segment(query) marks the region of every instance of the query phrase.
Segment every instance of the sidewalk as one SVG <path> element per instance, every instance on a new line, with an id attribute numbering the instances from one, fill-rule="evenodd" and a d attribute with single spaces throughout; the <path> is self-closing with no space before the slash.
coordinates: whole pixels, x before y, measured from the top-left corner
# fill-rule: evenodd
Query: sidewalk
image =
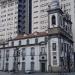
<path id="1" fill-rule="evenodd" d="M 75 75 L 75 73 L 33 73 L 29 74 L 19 73 L 14 73 L 16 74 L 13 73 L 9 75 Z"/>
<path id="2" fill-rule="evenodd" d="M 10 75 L 10 73 L 6 72 L 0 71 L 0 75 Z"/>
<path id="3" fill-rule="evenodd" d="M 19 72 L 19 73 L 7 72 L 1 72 L 0 70 L 0 75 L 75 75 L 75 73 L 61 73 L 63 74 L 57 73 L 35 73 L 27 74 Z"/>

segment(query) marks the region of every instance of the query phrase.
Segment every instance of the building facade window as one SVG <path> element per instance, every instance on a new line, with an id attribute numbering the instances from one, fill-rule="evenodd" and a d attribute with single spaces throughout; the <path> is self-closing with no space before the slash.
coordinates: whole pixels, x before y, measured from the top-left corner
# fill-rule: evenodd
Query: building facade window
<path id="1" fill-rule="evenodd" d="M 52 25 L 56 25 L 56 18 L 53 14 L 52 19 Z"/>
<path id="2" fill-rule="evenodd" d="M 19 40 L 19 45 L 21 45 L 21 40 Z"/>
<path id="3" fill-rule="evenodd" d="M 53 51 L 56 51 L 56 43 L 52 43 L 52 47 Z"/>
<path id="4" fill-rule="evenodd" d="M 46 54 L 45 49 L 45 47 L 41 47 L 40 55 L 41 54 Z"/>
<path id="5" fill-rule="evenodd" d="M 12 46 L 14 46 L 14 41 L 12 41 Z"/>
<path id="6" fill-rule="evenodd" d="M 1 49 L 0 51 L 0 61 L 1 59 Z"/>
<path id="7" fill-rule="evenodd" d="M 16 69 L 16 62 L 15 61 L 17 60 L 14 60 L 13 65 L 13 71 L 17 70 Z"/>
<path id="8" fill-rule="evenodd" d="M 63 50 L 63 45 L 65 44 L 61 43 L 61 53 Z"/>
<path id="9" fill-rule="evenodd" d="M 34 60 L 35 52 L 35 48 L 33 46 L 31 49 L 31 60 Z"/>
<path id="10" fill-rule="evenodd" d="M 63 20 L 61 15 L 59 18 L 59 23 L 62 27 L 63 24 Z"/>
<path id="11" fill-rule="evenodd" d="M 15 4 L 13 3 L 9 3 L 8 6 L 9 7 L 13 6 Z"/>
<path id="12" fill-rule="evenodd" d="M 33 73 L 34 69 L 34 62 L 31 62 L 31 70 Z"/>
<path id="13" fill-rule="evenodd" d="M 5 70 L 8 71 L 9 65 L 9 63 L 6 63 Z"/>
<path id="14" fill-rule="evenodd" d="M 38 38 L 35 38 L 35 42 L 37 45 L 38 41 Z"/>
<path id="15" fill-rule="evenodd" d="M 34 56 L 35 54 L 35 48 L 33 46 L 31 49 L 31 56 Z"/>
<path id="16" fill-rule="evenodd" d="M 27 39 L 27 46 L 29 43 L 29 39 Z"/>
<path id="17" fill-rule="evenodd" d="M 57 65 L 57 60 L 55 59 L 53 59 L 53 65 Z"/>
<path id="18" fill-rule="evenodd" d="M 65 42 L 64 45 L 64 52 L 68 51 L 67 50 L 67 48 L 65 47 L 67 47 Z"/>
<path id="19" fill-rule="evenodd" d="M 25 72 L 25 62 L 22 62 L 22 71 Z"/>
<path id="20" fill-rule="evenodd" d="M 26 49 L 24 48 L 22 48 L 22 60 L 25 60 L 26 53 Z"/>
<path id="21" fill-rule="evenodd" d="M 6 59 L 8 62 L 9 58 L 9 50 L 6 50 Z"/>

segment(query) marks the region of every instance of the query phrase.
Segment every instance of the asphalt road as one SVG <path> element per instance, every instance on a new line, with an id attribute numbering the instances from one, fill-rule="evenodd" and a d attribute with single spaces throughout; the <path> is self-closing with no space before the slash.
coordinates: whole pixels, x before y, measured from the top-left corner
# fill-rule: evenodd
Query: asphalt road
<path id="1" fill-rule="evenodd" d="M 10 73 L 6 72 L 1 72 L 0 70 L 0 75 L 75 75 L 75 73 L 67 73 L 63 74 L 62 72 L 62 74 L 54 73 L 36 73 L 28 74 L 20 73 L 16 73 L 8 72 Z"/>

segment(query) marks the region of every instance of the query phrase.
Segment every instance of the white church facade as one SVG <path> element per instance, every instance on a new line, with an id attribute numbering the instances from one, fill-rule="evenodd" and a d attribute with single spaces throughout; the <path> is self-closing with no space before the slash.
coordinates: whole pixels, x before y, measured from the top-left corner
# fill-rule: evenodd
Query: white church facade
<path id="1" fill-rule="evenodd" d="M 23 37 L 24 36 L 14 39 L 15 40 L 11 40 L 7 43 L 5 44 L 7 45 L 0 45 L 0 70 L 8 71 L 12 71 L 17 70 L 27 72 L 27 71 L 38 72 L 47 72 L 51 71 L 54 72 L 61 71 L 62 67 L 62 65 L 66 72 L 67 70 L 68 72 L 68 68 L 70 65 L 70 70 L 73 70 L 73 44 L 72 44 L 67 40 L 62 37 L 61 38 L 57 36 L 52 36 L 48 37 L 48 33 L 42 32 L 40 33 L 36 33 L 32 35 L 25 37 L 27 36 Z M 69 60 L 69 64 L 67 63 Z M 69 57 L 68 55 L 69 53 Z M 6 47 L 3 47 L 4 46 Z"/>

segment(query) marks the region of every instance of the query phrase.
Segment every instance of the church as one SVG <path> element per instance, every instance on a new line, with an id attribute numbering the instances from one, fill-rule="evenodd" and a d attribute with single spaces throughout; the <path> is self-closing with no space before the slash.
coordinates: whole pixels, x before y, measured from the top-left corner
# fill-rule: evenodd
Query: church
<path id="1" fill-rule="evenodd" d="M 14 71 L 31 72 L 68 72 L 73 71 L 74 61 L 74 56 L 73 43 L 72 28 L 72 24 L 71 19 L 69 14 L 64 12 L 65 11 L 62 11 L 59 5 L 59 4 L 58 0 L 53 0 L 49 6 L 48 6 L 49 8 L 47 12 L 48 12 L 48 31 L 46 32 L 35 32 L 31 34 L 19 35 L 14 39 L 12 39 L 6 42 L 4 42 L 1 44 L 0 45 L 0 70 L 5 71 Z"/>

